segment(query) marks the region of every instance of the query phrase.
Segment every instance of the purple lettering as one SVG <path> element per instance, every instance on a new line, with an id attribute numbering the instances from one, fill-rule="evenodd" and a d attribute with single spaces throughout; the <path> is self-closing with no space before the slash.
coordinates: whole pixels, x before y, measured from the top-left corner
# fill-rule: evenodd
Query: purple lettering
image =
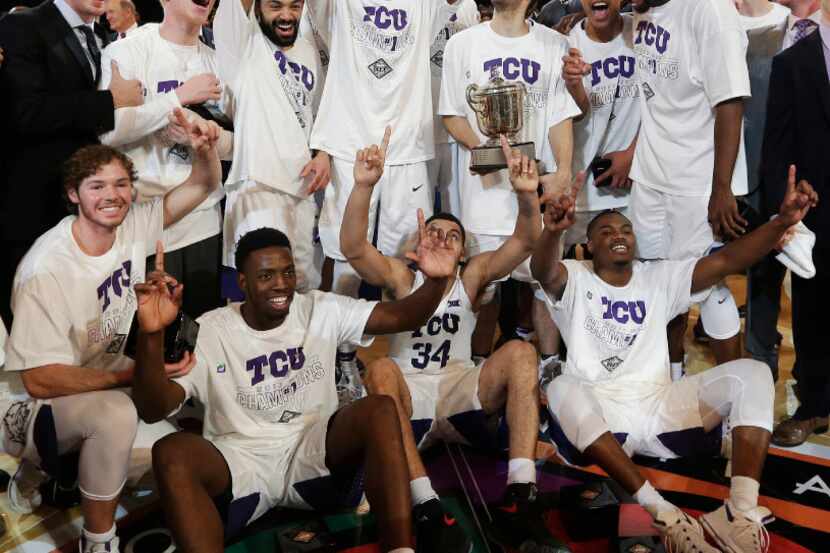
<path id="1" fill-rule="evenodd" d="M 276 351 L 271 353 L 268 359 L 272 376 L 276 378 L 285 377 L 289 370 L 288 357 L 284 351 Z"/>
<path id="2" fill-rule="evenodd" d="M 246 362 L 246 371 L 252 371 L 253 375 L 251 379 L 251 385 L 253 386 L 263 381 L 264 380 L 263 369 L 268 362 L 268 358 L 264 355 L 251 359 Z"/>

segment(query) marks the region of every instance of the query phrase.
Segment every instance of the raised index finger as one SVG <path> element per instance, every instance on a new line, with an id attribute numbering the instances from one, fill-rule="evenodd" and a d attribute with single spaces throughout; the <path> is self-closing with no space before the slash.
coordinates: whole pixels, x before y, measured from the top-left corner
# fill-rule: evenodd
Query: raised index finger
<path id="1" fill-rule="evenodd" d="M 164 272 L 164 253 L 163 244 L 161 240 L 156 241 L 155 267 L 155 271 Z"/>
<path id="2" fill-rule="evenodd" d="M 383 139 L 381 145 L 381 149 L 385 157 L 386 152 L 387 152 L 390 141 L 392 131 L 391 126 L 386 125 L 385 131 Z"/>
<path id="3" fill-rule="evenodd" d="M 787 194 L 790 194 L 796 191 L 796 176 L 797 170 L 795 164 L 790 165 L 788 173 L 787 190 Z"/>

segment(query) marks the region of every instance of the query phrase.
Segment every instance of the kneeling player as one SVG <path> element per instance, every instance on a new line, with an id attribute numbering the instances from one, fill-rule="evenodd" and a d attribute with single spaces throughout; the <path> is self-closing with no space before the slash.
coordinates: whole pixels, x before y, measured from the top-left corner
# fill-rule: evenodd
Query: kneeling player
<path id="1" fill-rule="evenodd" d="M 584 459 L 596 462 L 648 511 L 673 552 L 718 552 L 706 542 L 703 529 L 727 552 L 742 553 L 767 551 L 768 539 L 762 525 L 773 519 L 769 510 L 758 506 L 759 483 L 769 443 L 773 416 L 774 387 L 767 366 L 751 360 L 736 360 L 674 383 L 670 382 L 668 345 L 664 329 L 668 321 L 689 308 L 694 293 L 705 292 L 728 275 L 743 272 L 778 245 L 788 228 L 800 221 L 819 198 L 807 182 L 795 183 L 795 168 L 791 168 L 787 192 L 777 218 L 707 257 L 677 262 L 667 261 L 644 263 L 634 259 L 636 244 L 630 220 L 613 210 L 597 216 L 588 227 L 588 247 L 594 262 L 556 261 L 560 234 L 573 223 L 573 197 L 564 197 L 547 207 L 544 232 L 536 247 L 530 266 L 544 290 L 550 311 L 569 349 L 563 375 L 553 380 L 547 391 L 553 421 L 550 429 L 560 455 L 569 462 L 582 463 Z M 629 457 L 635 453 L 667 459 L 706 452 L 707 445 L 717 454 L 724 434 L 732 452 L 731 492 L 724 506 L 696 521 L 665 500 L 641 474 Z"/>
<path id="2" fill-rule="evenodd" d="M 534 505 L 536 492 L 534 456 L 538 429 L 538 399 L 536 354 L 532 346 L 520 341 L 508 342 L 477 368 L 471 360 L 471 339 L 485 286 L 511 272 L 528 257 L 541 228 L 536 164 L 510 150 L 503 140 L 504 152 L 511 161 L 510 179 L 519 202 L 519 215 L 513 235 L 494 251 L 472 257 L 459 271 L 464 254 L 465 230 L 454 216 L 439 213 L 427 220 L 426 232 L 453 250 L 456 277 L 448 282 L 441 302 L 426 325 L 416 330 L 395 335 L 390 339 L 390 357 L 376 361 L 367 367 L 366 384 L 369 393 L 393 397 L 400 417 L 418 529 L 418 540 L 430 543 L 429 551 L 469 551 L 470 541 L 450 518 L 445 517 L 417 451 L 440 438 L 489 446 L 477 438 L 487 435 L 484 425 L 486 415 L 496 414 L 505 406 L 510 433 L 510 458 L 507 495 L 491 537 L 518 549 L 527 542 L 551 547 L 550 552 L 561 546 L 548 535 Z M 372 188 L 382 176 L 389 129 L 382 144 L 359 152 L 355 164 L 355 184 L 347 204 L 341 235 L 341 250 L 362 278 L 370 284 L 382 287 L 395 299 L 410 298 L 421 290 L 426 277 L 401 260 L 383 255 L 366 240 Z"/>
<path id="3" fill-rule="evenodd" d="M 167 518 L 179 549 L 185 552 L 222 552 L 225 535 L 233 533 L 275 506 L 322 509 L 357 504 L 364 488 L 377 516 L 382 551 L 412 553 L 408 481 L 399 423 L 392 400 L 377 397 L 360 400 L 338 411 L 334 379 L 335 350 L 342 343 L 369 345 L 365 335 L 399 332 L 420 327 L 435 309 L 454 267 L 451 253 L 426 237 L 414 258 L 428 279 L 420 292 L 399 302 L 377 304 L 320 292 L 295 294 L 296 276 L 290 243 L 284 234 L 274 229 L 259 229 L 242 236 L 235 254 L 240 288 L 245 292 L 246 301 L 209 312 L 199 319 L 201 325 L 193 372 L 185 378 L 168 380 L 163 367 L 163 329 L 176 318 L 183 288 L 159 266 L 144 285 L 136 285 L 140 329 L 133 399 L 143 420 L 158 420 L 176 409 L 189 398 L 196 397 L 206 406 L 204 437 L 186 433 L 173 434 L 157 443 L 153 450 L 154 468 Z"/>

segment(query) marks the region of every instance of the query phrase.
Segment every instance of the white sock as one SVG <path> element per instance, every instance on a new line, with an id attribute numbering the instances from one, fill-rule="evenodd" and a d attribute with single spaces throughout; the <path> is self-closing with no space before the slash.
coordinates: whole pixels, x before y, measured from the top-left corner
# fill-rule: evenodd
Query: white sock
<path id="1" fill-rule="evenodd" d="M 731 479 L 729 502 L 740 512 L 747 512 L 758 506 L 759 486 L 759 482 L 749 477 L 737 476 L 733 476 Z"/>
<path id="2" fill-rule="evenodd" d="M 662 497 L 658 491 L 652 486 L 650 482 L 646 481 L 640 489 L 633 495 L 634 499 L 654 517 L 657 517 L 658 512 L 676 508 Z"/>
<path id="3" fill-rule="evenodd" d="M 533 460 L 525 458 L 514 458 L 509 460 L 508 469 L 508 476 L 507 481 L 508 485 L 515 483 L 536 483 L 536 468 Z"/>
<path id="4" fill-rule="evenodd" d="M 519 326 L 517 326 L 515 330 L 517 336 L 524 341 L 527 342 L 531 341 L 533 336 L 533 329 L 528 328 Z"/>
<path id="5" fill-rule="evenodd" d="M 415 506 L 423 503 L 432 499 L 438 499 L 438 496 L 432 487 L 429 477 L 424 476 L 413 480 L 410 483 L 412 505 Z"/>
<path id="6" fill-rule="evenodd" d="M 104 544 L 109 542 L 115 538 L 116 534 L 116 526 L 114 523 L 110 530 L 104 533 L 93 533 L 84 528 L 81 530 L 86 544 L 85 550 L 90 550 L 93 544 Z"/>
<path id="7" fill-rule="evenodd" d="M 551 364 L 560 362 L 560 358 L 559 354 L 553 354 L 549 355 L 542 355 L 539 363 L 539 367 L 540 371 L 541 371 Z"/>
<path id="8" fill-rule="evenodd" d="M 390 551 L 389 553 L 414 553 L 414 550 L 411 548 L 404 547 L 406 548 L 398 548 Z"/>
<path id="9" fill-rule="evenodd" d="M 670 362 L 671 372 L 671 377 L 672 381 L 676 381 L 681 379 L 684 375 L 684 370 L 682 362 Z"/>

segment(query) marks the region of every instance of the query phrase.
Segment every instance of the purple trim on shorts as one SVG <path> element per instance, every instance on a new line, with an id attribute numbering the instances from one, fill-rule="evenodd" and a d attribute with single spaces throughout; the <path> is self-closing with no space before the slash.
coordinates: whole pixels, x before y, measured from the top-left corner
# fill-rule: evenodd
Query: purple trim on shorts
<path id="1" fill-rule="evenodd" d="M 657 436 L 658 440 L 667 448 L 679 457 L 708 456 L 715 456 L 720 455 L 722 439 L 722 425 L 719 425 L 707 433 L 703 427 L 699 427 L 664 433 Z"/>

